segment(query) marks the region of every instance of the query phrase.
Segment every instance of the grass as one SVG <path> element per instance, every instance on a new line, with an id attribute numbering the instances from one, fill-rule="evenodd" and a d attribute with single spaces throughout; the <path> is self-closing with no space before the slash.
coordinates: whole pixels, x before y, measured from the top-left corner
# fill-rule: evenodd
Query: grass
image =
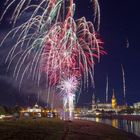
<path id="1" fill-rule="evenodd" d="M 60 120 L 56 119 L 52 119 L 40 118 L 42 119 L 37 119 L 35 120 L 31 119 L 27 119 L 15 121 L 1 121 L 0 124 L 0 140 L 60 140 L 64 132 L 64 123 Z"/>
<path id="2" fill-rule="evenodd" d="M 6 121 L 0 121 L 0 140 L 139 140 L 139 138 L 135 136 L 122 131 L 114 128 L 110 126 L 98 123 L 86 121 L 72 121 L 74 122 L 64 121 L 57 119 L 42 118 L 40 119 L 25 119 Z"/>

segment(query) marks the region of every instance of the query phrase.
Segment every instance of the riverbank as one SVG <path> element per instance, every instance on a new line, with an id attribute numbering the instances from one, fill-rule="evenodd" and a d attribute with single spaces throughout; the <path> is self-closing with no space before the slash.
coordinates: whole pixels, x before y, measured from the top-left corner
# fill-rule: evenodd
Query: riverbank
<path id="1" fill-rule="evenodd" d="M 42 118 L 44 119 L 40 119 L 32 120 L 34 119 L 29 119 L 14 121 L 1 121 L 0 124 L 0 140 L 140 140 L 140 138 L 134 135 L 114 128 L 110 126 L 105 124 L 88 121 L 80 120 L 68 121 L 64 121 L 57 119 L 50 119 Z"/>
<path id="2" fill-rule="evenodd" d="M 125 120 L 136 121 L 140 121 L 140 115 L 112 115 L 114 116 L 109 116 L 109 120 L 110 118 L 113 119 L 118 119 Z"/>
<path id="3" fill-rule="evenodd" d="M 122 120 L 135 121 L 140 121 L 140 115 L 97 115 L 99 116 L 91 115 L 87 116 L 89 115 L 83 117 L 87 117 L 91 118 L 89 117 L 94 118 L 92 117 L 96 118 L 109 119 L 118 119 Z"/>

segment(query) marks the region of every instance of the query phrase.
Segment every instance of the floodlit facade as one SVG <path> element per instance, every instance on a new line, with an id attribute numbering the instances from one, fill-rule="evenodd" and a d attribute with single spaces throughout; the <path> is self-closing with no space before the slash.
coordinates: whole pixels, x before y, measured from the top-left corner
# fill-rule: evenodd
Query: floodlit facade
<path id="1" fill-rule="evenodd" d="M 37 105 L 39 104 L 35 104 L 31 109 L 31 107 L 23 108 L 20 112 L 20 117 L 58 117 L 58 112 L 54 109 L 52 110 L 40 107 L 40 106 Z"/>
<path id="2" fill-rule="evenodd" d="M 95 110 L 102 111 L 115 111 L 117 108 L 117 100 L 116 100 L 114 91 L 113 89 L 113 93 L 112 98 L 110 103 L 107 102 L 103 103 L 105 102 L 101 102 L 97 100 L 96 99 L 95 95 L 93 95 L 92 100 L 92 111 L 97 111 Z"/>
<path id="3" fill-rule="evenodd" d="M 134 108 L 139 109 L 140 109 L 140 102 L 135 103 L 133 104 Z"/>

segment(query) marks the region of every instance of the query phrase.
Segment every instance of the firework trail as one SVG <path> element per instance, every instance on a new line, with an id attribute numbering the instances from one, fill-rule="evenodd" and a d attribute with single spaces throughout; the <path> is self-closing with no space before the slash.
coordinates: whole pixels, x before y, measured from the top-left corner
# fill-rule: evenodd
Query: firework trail
<path id="1" fill-rule="evenodd" d="M 108 76 L 107 74 L 106 81 L 106 102 L 108 102 L 108 90 L 109 86 L 108 81 Z"/>
<path id="2" fill-rule="evenodd" d="M 30 0 L 20 0 L 17 5 L 15 9 L 11 18 L 14 26 L 18 18 L 29 9 L 34 7 L 34 10 L 31 16 L 27 21 L 11 30 L 3 40 L 1 43 L 1 47 L 5 40 L 12 34 L 12 39 L 16 38 L 17 42 L 11 49 L 8 54 L 6 59 L 6 63 L 8 63 L 8 69 L 9 69 L 14 60 L 19 57 L 16 64 L 14 69 L 13 76 L 17 80 L 21 73 L 21 75 L 19 87 L 21 87 L 24 77 L 32 78 L 39 86 L 41 79 L 45 77 L 46 85 L 47 90 L 48 88 L 48 101 L 49 99 L 49 95 L 51 92 L 51 88 L 54 88 L 56 86 L 61 90 L 59 95 L 63 94 L 65 101 L 69 102 L 69 106 L 73 106 L 72 104 L 73 96 L 78 86 L 82 86 L 82 84 L 87 88 L 89 84 L 89 78 L 92 84 L 93 82 L 94 65 L 95 61 L 94 58 L 100 59 L 100 55 L 105 53 L 102 47 L 102 41 L 99 39 L 93 24 L 85 19 L 84 17 L 76 20 L 73 18 L 75 10 L 75 5 L 72 0 L 43 0 L 37 5 L 32 5 Z M 99 19 L 100 14 L 98 1 L 96 0 L 92 2 L 95 4 L 95 20 L 98 19 L 98 25 L 99 23 Z M 1 21 L 7 12 L 10 7 L 15 3 L 15 0 L 11 1 L 7 0 L 5 4 L 7 4 L 7 7 L 0 19 Z M 26 68 L 22 69 L 26 61 Z"/>
<path id="3" fill-rule="evenodd" d="M 91 0 L 92 4 L 93 3 L 94 17 L 94 22 L 97 22 L 97 31 L 99 31 L 100 27 L 100 7 L 98 1 L 99 0 Z"/>
<path id="4" fill-rule="evenodd" d="M 130 44 L 129 43 L 128 37 L 125 42 L 125 47 L 128 48 L 129 48 Z"/>
<path id="5" fill-rule="evenodd" d="M 126 105 L 126 87 L 125 74 L 124 69 L 122 64 L 121 63 L 122 72 L 123 84 L 123 91 L 124 101 L 124 105 Z"/>

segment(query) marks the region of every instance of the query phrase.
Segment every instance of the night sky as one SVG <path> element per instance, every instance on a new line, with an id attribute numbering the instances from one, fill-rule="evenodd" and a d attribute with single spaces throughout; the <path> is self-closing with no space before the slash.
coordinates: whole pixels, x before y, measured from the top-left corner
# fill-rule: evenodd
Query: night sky
<path id="1" fill-rule="evenodd" d="M 100 63 L 96 64 L 95 71 L 95 89 L 89 88 L 88 93 L 84 92 L 82 93 L 78 104 L 81 105 L 86 105 L 91 103 L 92 94 L 94 93 L 103 103 L 105 100 L 106 81 L 106 77 L 108 74 L 109 82 L 109 96 L 111 99 L 112 93 L 112 89 L 114 89 L 119 104 L 123 104 L 123 90 L 122 77 L 121 64 L 123 65 L 125 73 L 126 83 L 126 99 L 128 104 L 132 106 L 132 103 L 140 101 L 140 45 L 139 41 L 140 29 L 139 27 L 140 23 L 140 19 L 139 0 L 132 0 L 134 1 L 126 0 L 99 0 L 100 7 L 101 13 L 101 22 L 99 34 L 101 39 L 104 43 L 104 47 L 107 53 L 107 55 L 101 57 Z M 0 52 L 0 104 L 5 105 L 12 105 L 18 102 L 20 104 L 27 104 L 27 100 L 28 94 L 22 94 L 23 90 L 20 94 L 18 88 L 16 84 L 11 77 L 11 72 L 6 73 L 6 67 L 4 63 L 4 59 L 10 44 L 7 40 L 7 44 L 3 47 L 5 47 L 5 49 L 2 48 Z M 75 19 L 85 16 L 88 21 L 93 21 L 93 8 L 90 0 L 75 0 L 76 8 Z M 10 11 L 2 22 L 0 26 L 0 42 L 8 30 L 10 30 L 12 26 L 9 23 L 9 17 Z M 32 94 L 36 88 L 31 84 L 26 84 L 24 87 L 25 91 L 24 92 Z M 2 13 L 3 5 L 4 0 L 0 0 L 0 13 Z M 32 99 L 30 99 L 31 104 L 35 102 L 36 98 L 32 95 Z M 24 17 L 21 21 L 22 22 L 24 21 Z M 127 42 L 129 42 L 129 47 L 127 43 Z"/>

